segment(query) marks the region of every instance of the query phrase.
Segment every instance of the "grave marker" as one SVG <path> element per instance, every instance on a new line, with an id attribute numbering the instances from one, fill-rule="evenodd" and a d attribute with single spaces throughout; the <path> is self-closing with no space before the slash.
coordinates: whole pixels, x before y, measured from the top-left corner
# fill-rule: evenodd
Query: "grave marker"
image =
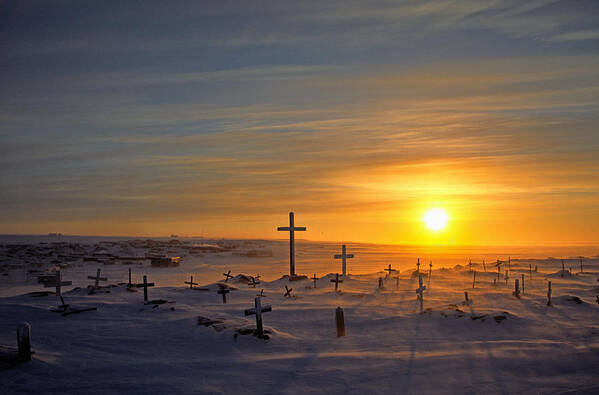
<path id="1" fill-rule="evenodd" d="M 343 282 L 344 281 L 339 279 L 339 275 L 337 272 L 336 275 L 335 279 L 331 279 L 330 282 L 334 282 L 335 284 L 335 291 L 339 290 L 338 289 L 338 284 Z"/>
<path id="2" fill-rule="evenodd" d="M 288 288 L 286 284 L 285 287 L 285 291 L 286 289 L 284 296 L 285 297 L 289 297 L 289 298 L 291 297 L 291 293 L 293 289 L 294 288 Z"/>
<path id="3" fill-rule="evenodd" d="M 473 289 L 475 288 L 476 278 L 476 271 L 474 271 L 473 274 L 473 283 L 472 287 Z"/>
<path id="4" fill-rule="evenodd" d="M 552 294 L 552 290 L 551 281 L 548 281 L 548 287 L 547 296 L 548 300 L 547 305 L 550 306 L 552 305 L 551 298 Z"/>
<path id="5" fill-rule="evenodd" d="M 101 270 L 99 267 L 97 270 L 96 276 L 88 276 L 88 279 L 96 280 L 94 285 L 93 290 L 95 290 L 99 288 L 99 282 L 101 281 L 105 281 L 109 280 L 105 277 L 100 277 Z"/>
<path id="6" fill-rule="evenodd" d="M 337 337 L 341 337 L 345 336 L 345 332 L 344 315 L 343 309 L 341 307 L 337 307 L 336 310 L 335 315 L 336 319 Z"/>
<path id="7" fill-rule="evenodd" d="M 199 284 L 194 282 L 193 280 L 193 276 L 190 276 L 190 281 L 185 281 L 184 284 L 188 284 L 190 285 L 190 289 L 194 288 L 193 287 L 193 285 L 199 285 Z"/>
<path id="8" fill-rule="evenodd" d="M 417 275 L 419 275 L 420 260 L 418 257 L 417 266 Z"/>
<path id="9" fill-rule="evenodd" d="M 515 279 L 515 291 L 513 293 L 514 296 L 519 299 L 520 297 L 519 283 L 519 279 Z"/>
<path id="10" fill-rule="evenodd" d="M 225 277 L 225 282 L 229 282 L 228 281 L 229 278 L 233 278 L 233 277 L 231 274 L 230 275 L 231 271 L 230 269 L 227 273 L 223 273 L 223 274 Z"/>
<path id="11" fill-rule="evenodd" d="M 507 285 L 509 278 L 509 273 L 508 275 L 509 271 L 507 270 L 506 269 L 505 275 L 505 279 L 506 285 Z"/>
<path id="12" fill-rule="evenodd" d="M 271 305 L 267 305 L 262 308 L 261 301 L 261 297 L 255 297 L 255 307 L 251 309 L 246 309 L 244 312 L 245 316 L 252 315 L 256 315 L 256 327 L 257 327 L 256 331 L 258 336 L 261 337 L 264 335 L 262 319 L 262 313 L 269 312 L 273 311 Z"/>
<path id="13" fill-rule="evenodd" d="M 429 264 L 429 268 L 428 285 L 430 289 L 430 283 L 432 275 L 432 261 L 430 261 Z"/>
<path id="14" fill-rule="evenodd" d="M 133 286 L 131 279 L 131 268 L 129 268 L 128 271 L 128 286 L 127 284 L 128 288 L 134 287 Z"/>
<path id="15" fill-rule="evenodd" d="M 256 284 L 257 285 L 261 283 L 258 281 L 253 277 L 252 277 L 250 282 L 248 282 L 248 286 L 253 287 L 251 288 L 256 288 Z"/>
<path id="16" fill-rule="evenodd" d="M 524 280 L 525 278 L 524 274 L 521 274 L 521 278 L 522 294 L 523 294 L 525 290 L 525 284 Z"/>
<path id="17" fill-rule="evenodd" d="M 31 325 L 27 322 L 22 322 L 17 328 L 17 338 L 18 356 L 20 361 L 30 361 L 32 356 L 30 339 Z"/>
<path id="18" fill-rule="evenodd" d="M 346 260 L 349 258 L 354 258 L 354 254 L 347 254 L 346 251 L 346 244 L 342 245 L 342 252 L 343 253 L 334 255 L 334 259 L 341 259 L 342 261 L 342 274 L 345 278 L 346 274 Z"/>
<path id="19" fill-rule="evenodd" d="M 468 296 L 468 292 L 466 291 L 464 292 L 465 296 L 465 300 L 464 304 L 466 305 L 470 305 L 470 300 Z"/>
<path id="20" fill-rule="evenodd" d="M 484 272 L 486 272 L 486 268 L 485 261 L 484 258 L 482 262 L 483 266 Z"/>
<path id="21" fill-rule="evenodd" d="M 144 301 L 146 302 L 148 301 L 148 297 L 147 288 L 149 287 L 153 287 L 154 285 L 154 283 L 148 283 L 147 281 L 147 277 L 145 274 L 143 277 L 143 283 L 139 284 L 136 284 L 137 289 L 138 288 L 143 287 L 144 289 Z"/>
<path id="22" fill-rule="evenodd" d="M 72 285 L 72 281 L 62 281 L 61 278 L 61 272 L 60 270 L 56 270 L 55 275 L 55 282 L 54 284 L 50 283 L 45 283 L 43 288 L 54 287 L 56 288 L 56 293 L 57 297 L 62 297 L 61 292 L 61 287 L 64 286 L 68 285 Z"/>
<path id="23" fill-rule="evenodd" d="M 379 277 L 378 282 L 378 289 L 384 289 L 384 285 L 383 278 L 381 277 Z"/>
<path id="24" fill-rule="evenodd" d="M 221 294 L 222 296 L 223 305 L 224 304 L 228 303 L 227 302 L 226 298 L 226 294 L 230 292 L 230 290 L 224 287 L 221 287 L 217 292 L 217 294 Z"/>
<path id="25" fill-rule="evenodd" d="M 388 278 L 390 278 L 392 273 L 392 272 L 396 272 L 398 270 L 392 269 L 392 267 L 390 263 L 388 266 L 389 267 L 383 270 L 388 272 L 387 277 Z"/>
<path id="26" fill-rule="evenodd" d="M 289 227 L 278 227 L 277 230 L 280 231 L 288 231 L 290 235 L 290 277 L 294 277 L 296 275 L 295 270 L 295 241 L 294 235 L 295 231 L 306 231 L 306 227 L 296 227 L 294 224 L 294 213 L 290 211 L 289 216 Z"/>
<path id="27" fill-rule="evenodd" d="M 423 293 L 425 289 L 426 291 L 426 286 L 423 285 L 422 275 L 419 275 L 419 287 L 420 288 L 416 289 L 417 297 L 419 299 L 420 303 L 420 313 L 424 312 L 423 311 Z"/>
<path id="28" fill-rule="evenodd" d="M 315 275 L 311 278 L 314 282 L 314 288 L 317 288 L 317 280 L 319 279 L 316 275 L 316 273 L 313 274 Z"/>
<path id="29" fill-rule="evenodd" d="M 472 272 L 472 261 L 470 258 L 469 263 L 469 271 Z"/>

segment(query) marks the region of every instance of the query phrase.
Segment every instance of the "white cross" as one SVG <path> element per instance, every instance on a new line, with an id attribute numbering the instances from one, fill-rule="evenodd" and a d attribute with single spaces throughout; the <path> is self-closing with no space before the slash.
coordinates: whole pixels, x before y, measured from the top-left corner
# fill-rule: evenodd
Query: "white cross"
<path id="1" fill-rule="evenodd" d="M 56 270 L 55 275 L 55 284 L 49 283 L 45 283 L 44 286 L 46 288 L 54 286 L 56 287 L 56 294 L 59 298 L 61 295 L 61 286 L 72 285 L 72 281 L 61 281 L 61 274 L 60 270 Z"/>
<path id="2" fill-rule="evenodd" d="M 97 270 L 97 273 L 95 277 L 93 276 L 88 276 L 88 279 L 96 280 L 95 281 L 94 289 L 97 289 L 99 286 L 99 281 L 107 281 L 107 278 L 105 277 L 100 277 L 101 270 L 99 267 Z"/>
<path id="3" fill-rule="evenodd" d="M 256 315 L 257 332 L 259 336 L 263 335 L 262 313 L 267 312 L 273 311 L 271 305 L 267 305 L 263 307 L 261 305 L 261 297 L 255 297 L 255 308 L 250 309 L 246 309 L 244 312 L 245 316 L 252 315 Z"/>
<path id="4" fill-rule="evenodd" d="M 346 259 L 349 258 L 354 258 L 354 254 L 347 254 L 346 251 L 346 245 L 342 245 L 342 253 L 340 254 L 336 254 L 334 255 L 334 259 L 341 259 L 342 261 L 342 275 L 346 277 Z"/>
<path id="5" fill-rule="evenodd" d="M 290 277 L 295 277 L 295 254 L 294 231 L 306 231 L 306 227 L 298 227 L 294 226 L 294 213 L 290 211 L 289 216 L 289 227 L 278 227 L 277 230 L 280 231 L 286 231 L 290 232 Z"/>
<path id="6" fill-rule="evenodd" d="M 423 285 L 423 282 L 422 275 L 419 275 L 419 288 L 415 290 L 418 295 L 418 298 L 420 302 L 420 311 L 422 314 L 423 310 L 423 291 L 426 290 L 426 286 Z"/>

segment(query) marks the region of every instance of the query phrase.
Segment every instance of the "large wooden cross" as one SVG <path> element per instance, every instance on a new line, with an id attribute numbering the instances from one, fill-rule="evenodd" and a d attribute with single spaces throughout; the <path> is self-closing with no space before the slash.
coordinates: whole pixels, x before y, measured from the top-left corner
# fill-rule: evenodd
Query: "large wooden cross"
<path id="1" fill-rule="evenodd" d="M 194 282 L 193 280 L 193 276 L 190 276 L 190 281 L 186 281 L 183 283 L 191 285 L 190 286 L 190 288 L 193 288 L 193 285 L 199 285 L 199 284 Z"/>
<path id="2" fill-rule="evenodd" d="M 267 312 L 273 311 L 271 305 L 267 305 L 262 308 L 261 301 L 261 297 L 255 297 L 255 307 L 251 309 L 246 309 L 244 312 L 245 316 L 252 315 L 256 315 L 256 319 L 257 333 L 258 336 L 262 336 L 263 332 L 262 313 Z"/>
<path id="3" fill-rule="evenodd" d="M 255 277 L 251 277 L 251 281 L 249 283 L 248 281 L 248 286 L 253 287 L 251 288 L 256 288 L 256 285 L 260 284 L 260 281 L 257 281 Z"/>
<path id="4" fill-rule="evenodd" d="M 61 272 L 60 270 L 56 270 L 55 275 L 55 284 L 49 283 L 45 283 L 44 286 L 46 288 L 55 286 L 56 288 L 56 293 L 57 297 L 61 298 L 61 286 L 72 285 L 72 281 L 62 281 L 61 278 Z"/>
<path id="5" fill-rule="evenodd" d="M 426 286 L 423 285 L 423 282 L 422 275 L 419 275 L 419 288 L 415 290 L 418 295 L 418 298 L 420 302 L 420 311 L 422 314 L 423 310 L 423 293 L 425 289 L 426 291 Z"/>
<path id="6" fill-rule="evenodd" d="M 154 286 L 154 283 L 148 283 L 147 281 L 147 277 L 145 274 L 143 277 L 143 283 L 139 284 L 136 284 L 136 287 L 139 288 L 143 287 L 144 289 L 144 301 L 146 302 L 148 301 L 148 297 L 147 288 L 150 287 Z"/>
<path id="7" fill-rule="evenodd" d="M 105 277 L 100 277 L 101 270 L 99 267 L 97 270 L 97 273 L 95 277 L 93 276 L 88 276 L 88 280 L 89 279 L 95 280 L 94 289 L 98 289 L 99 285 L 99 281 L 105 281 L 109 280 Z"/>
<path id="8" fill-rule="evenodd" d="M 342 275 L 346 277 L 346 260 L 349 258 L 354 258 L 354 254 L 347 254 L 346 251 L 346 245 L 342 245 L 342 253 L 340 254 L 336 254 L 334 255 L 334 259 L 341 259 L 342 261 Z"/>
<path id="9" fill-rule="evenodd" d="M 289 227 L 278 227 L 277 230 L 280 231 L 288 231 L 290 234 L 290 277 L 296 276 L 295 269 L 295 242 L 294 231 L 306 231 L 306 227 L 296 227 L 294 224 L 294 213 L 290 211 L 289 216 Z"/>
<path id="10" fill-rule="evenodd" d="M 335 284 L 335 291 L 339 290 L 338 289 L 338 284 L 343 282 L 344 281 L 339 279 L 339 275 L 337 272 L 336 275 L 335 279 L 331 279 L 330 282 L 334 282 Z"/>

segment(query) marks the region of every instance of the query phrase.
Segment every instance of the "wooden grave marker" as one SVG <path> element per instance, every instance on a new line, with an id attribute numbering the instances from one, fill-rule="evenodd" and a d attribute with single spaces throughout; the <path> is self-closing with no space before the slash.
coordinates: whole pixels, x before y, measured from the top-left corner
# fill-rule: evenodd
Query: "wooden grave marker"
<path id="1" fill-rule="evenodd" d="M 227 302 L 226 298 L 226 294 L 230 292 L 230 290 L 225 287 L 221 286 L 220 285 L 220 289 L 217 292 L 217 294 L 221 294 L 222 296 L 223 305 L 224 304 L 228 303 Z"/>
<path id="2" fill-rule="evenodd" d="M 334 255 L 334 259 L 341 259 L 342 261 L 342 275 L 345 277 L 347 274 L 346 265 L 347 259 L 355 258 L 353 254 L 347 254 L 346 251 L 346 246 L 344 243 L 342 246 L 342 253 L 340 254 L 336 254 Z"/>
<path id="3" fill-rule="evenodd" d="M 267 305 L 263 307 L 261 304 L 261 297 L 255 297 L 255 307 L 250 309 L 246 309 L 244 312 L 245 316 L 252 315 L 256 315 L 256 333 L 258 337 L 262 337 L 264 334 L 262 318 L 262 313 L 268 312 L 272 312 L 272 305 Z"/>
<path id="4" fill-rule="evenodd" d="M 419 288 L 416 289 L 417 297 L 420 303 L 420 313 L 424 312 L 423 311 L 423 293 L 425 289 L 426 291 L 426 286 L 423 285 L 423 282 L 422 275 L 419 275 Z"/>
<path id="5" fill-rule="evenodd" d="M 288 288 L 286 284 L 285 286 L 285 290 L 284 297 L 285 297 L 291 298 L 291 293 L 293 290 L 293 288 Z"/>
<path id="6" fill-rule="evenodd" d="M 313 277 L 311 279 L 313 280 L 314 284 L 314 288 L 317 288 L 317 280 L 319 279 L 316 275 L 316 273 L 314 273 Z"/>
<path id="7" fill-rule="evenodd" d="M 229 282 L 228 281 L 229 278 L 233 278 L 233 276 L 231 274 L 231 270 L 230 269 L 227 273 L 223 273 L 223 274 L 225 277 L 225 282 Z"/>
<path id="8" fill-rule="evenodd" d="M 109 280 L 105 277 L 100 277 L 101 271 L 100 267 L 97 270 L 96 276 L 88 276 L 87 278 L 95 281 L 93 286 L 88 287 L 88 294 L 92 294 L 93 293 L 99 288 L 99 282 L 102 281 L 107 281 Z"/>
<path id="9" fill-rule="evenodd" d="M 198 285 L 200 284 L 193 281 L 193 276 L 190 276 L 190 281 L 185 281 L 184 284 L 188 284 L 190 285 L 190 289 L 194 289 L 193 288 L 194 285 Z"/>
<path id="10" fill-rule="evenodd" d="M 139 288 L 143 287 L 144 289 L 144 302 L 148 302 L 148 294 L 147 289 L 148 287 L 152 287 L 156 284 L 152 283 L 148 283 L 147 281 L 147 277 L 145 274 L 143 277 L 143 283 L 137 284 L 136 285 L 137 288 Z"/>
<path id="11" fill-rule="evenodd" d="M 391 278 L 391 274 L 394 272 L 398 272 L 396 271 L 398 270 L 392 269 L 392 267 L 390 263 L 388 266 L 389 267 L 383 270 L 388 272 L 386 276 L 388 277 L 386 278 Z"/>
<path id="12" fill-rule="evenodd" d="M 340 283 L 344 283 L 342 282 L 344 281 L 339 279 L 339 275 L 337 272 L 336 275 L 335 279 L 331 279 L 330 282 L 335 283 L 335 291 L 338 291 L 338 284 Z"/>

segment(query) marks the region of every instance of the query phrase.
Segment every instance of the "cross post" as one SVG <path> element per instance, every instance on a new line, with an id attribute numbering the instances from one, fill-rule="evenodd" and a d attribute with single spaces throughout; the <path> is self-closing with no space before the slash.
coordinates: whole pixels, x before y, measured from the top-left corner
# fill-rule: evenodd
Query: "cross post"
<path id="1" fill-rule="evenodd" d="M 388 272 L 387 277 L 388 278 L 390 278 L 392 273 L 393 272 L 397 272 L 397 270 L 393 269 L 392 268 L 391 264 L 390 264 L 387 266 L 389 267 L 383 270 Z"/>
<path id="2" fill-rule="evenodd" d="M 296 227 L 294 224 L 294 213 L 290 211 L 289 216 L 289 227 L 278 227 L 277 230 L 280 231 L 288 231 L 290 234 L 290 277 L 294 277 L 296 275 L 295 270 L 295 239 L 294 235 L 295 231 L 306 231 L 306 227 Z"/>
<path id="3" fill-rule="evenodd" d="M 314 288 L 318 287 L 317 286 L 317 283 L 315 282 L 319 279 L 316 275 L 316 273 L 313 274 L 315 275 L 311 278 L 314 282 Z"/>
<path id="4" fill-rule="evenodd" d="M 261 301 L 261 297 L 255 297 L 255 307 L 251 309 L 246 309 L 244 312 L 245 316 L 252 315 L 256 315 L 256 322 L 257 332 L 258 336 L 263 336 L 263 332 L 262 313 L 267 312 L 273 311 L 271 305 L 267 305 L 262 308 Z"/>
<path id="5" fill-rule="evenodd" d="M 185 281 L 184 284 L 188 284 L 190 285 L 190 289 L 192 289 L 194 285 L 198 285 L 198 283 L 195 283 L 193 280 L 193 276 L 190 276 L 190 281 Z"/>
<path id="6" fill-rule="evenodd" d="M 334 282 L 335 284 L 335 291 L 339 290 L 338 289 L 338 284 L 343 282 L 344 281 L 339 279 L 339 275 L 337 272 L 336 275 L 335 279 L 331 279 L 330 282 Z"/>
<path id="7" fill-rule="evenodd" d="M 148 301 L 148 297 L 147 288 L 150 287 L 154 286 L 154 283 L 148 283 L 147 281 L 147 277 L 145 274 L 143 277 L 143 283 L 139 284 L 136 284 L 136 287 L 139 288 L 143 287 L 144 289 L 144 301 L 146 302 Z"/>
<path id="8" fill-rule="evenodd" d="M 423 285 L 423 282 L 422 275 L 419 275 L 419 288 L 415 290 L 418 295 L 418 298 L 420 302 L 420 311 L 422 314 L 423 310 L 423 291 L 426 290 L 426 286 Z"/>
<path id="9" fill-rule="evenodd" d="M 346 274 L 346 263 L 348 258 L 354 258 L 354 254 L 347 254 L 346 251 L 346 245 L 342 245 L 342 253 L 340 254 L 335 254 L 334 257 L 336 259 L 341 259 L 342 261 L 342 274 L 345 278 Z"/>
<path id="10" fill-rule="evenodd" d="M 99 281 L 107 281 L 107 278 L 105 277 L 100 277 L 101 270 L 99 267 L 97 270 L 97 273 L 95 277 L 93 276 L 88 276 L 88 279 L 96 280 L 95 281 L 94 289 L 97 289 L 99 286 Z"/>
<path id="11" fill-rule="evenodd" d="M 46 288 L 50 287 L 55 286 L 56 290 L 56 294 L 59 299 L 62 295 L 61 294 L 61 286 L 72 285 L 72 281 L 62 281 L 61 278 L 61 272 L 60 270 L 56 270 L 55 275 L 55 284 L 49 283 L 45 283 L 44 286 Z"/>

